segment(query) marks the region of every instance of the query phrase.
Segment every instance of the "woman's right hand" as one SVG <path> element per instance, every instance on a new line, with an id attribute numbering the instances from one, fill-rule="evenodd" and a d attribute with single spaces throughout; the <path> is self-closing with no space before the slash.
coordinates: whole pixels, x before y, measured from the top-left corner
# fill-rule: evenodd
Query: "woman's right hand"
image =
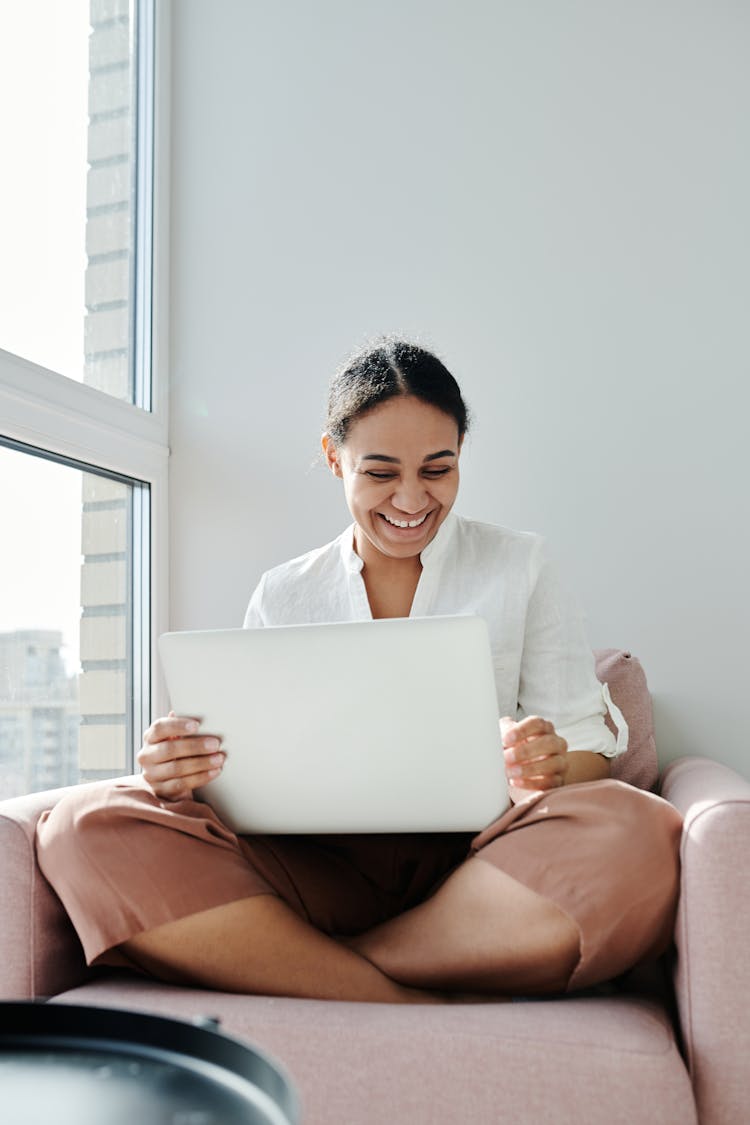
<path id="1" fill-rule="evenodd" d="M 143 744 L 137 755 L 143 778 L 157 797 L 168 800 L 191 799 L 193 790 L 216 778 L 221 771 L 225 758 L 220 749 L 221 743 L 216 736 L 199 734 L 200 724 L 193 718 L 177 716 L 171 711 L 168 717 L 155 720 L 143 734 Z"/>

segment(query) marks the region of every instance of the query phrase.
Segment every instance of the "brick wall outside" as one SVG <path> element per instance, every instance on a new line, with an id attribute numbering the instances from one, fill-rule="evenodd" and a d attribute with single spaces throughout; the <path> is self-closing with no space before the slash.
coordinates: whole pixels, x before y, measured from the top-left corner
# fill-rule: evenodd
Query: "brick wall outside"
<path id="1" fill-rule="evenodd" d="M 131 400 L 131 385 L 129 352 L 133 214 L 132 201 L 134 130 L 131 31 L 128 0 L 91 0 L 90 10 L 88 158 L 86 252 L 85 382 L 119 398 Z"/>
<path id="2" fill-rule="evenodd" d="M 133 225 L 134 98 L 129 0 L 90 0 L 88 164 L 86 245 L 85 382 L 118 398 L 132 401 L 130 353 Z M 130 589 L 131 487 L 89 474 L 83 475 L 81 602 L 81 645 L 79 767 L 83 779 L 129 772 L 128 720 L 131 690 L 129 624 L 132 610 Z"/>

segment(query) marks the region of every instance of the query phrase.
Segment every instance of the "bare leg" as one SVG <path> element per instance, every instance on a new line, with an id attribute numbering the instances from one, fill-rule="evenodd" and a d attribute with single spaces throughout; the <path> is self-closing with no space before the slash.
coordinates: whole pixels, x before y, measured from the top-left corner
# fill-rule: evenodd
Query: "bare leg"
<path id="1" fill-rule="evenodd" d="M 162 980 L 191 983 L 221 990 L 256 994 L 325 999 L 399 1003 L 440 1003 L 440 996 L 398 984 L 362 956 L 303 921 L 284 903 L 272 895 L 259 895 L 210 909 L 157 927 L 136 936 L 121 945 L 121 950 L 137 965 Z"/>
<path id="2" fill-rule="evenodd" d="M 579 933 L 575 924 L 555 905 L 481 859 L 472 859 L 455 871 L 429 900 L 355 938 L 347 939 L 347 944 L 393 979 L 411 987 L 502 994 L 529 994 L 564 990 L 579 958 Z"/>
<path id="3" fill-rule="evenodd" d="M 260 895 L 201 912 L 137 935 L 120 947 L 137 964 L 160 979 L 187 982 L 227 991 L 312 998 L 397 1003 L 440 1003 L 438 990 L 464 993 L 525 994 L 563 990 L 579 958 L 579 933 L 573 922 L 552 903 L 478 858 L 465 864 L 451 875 L 431 899 L 357 937 L 338 942 L 306 923 L 274 895 Z"/>

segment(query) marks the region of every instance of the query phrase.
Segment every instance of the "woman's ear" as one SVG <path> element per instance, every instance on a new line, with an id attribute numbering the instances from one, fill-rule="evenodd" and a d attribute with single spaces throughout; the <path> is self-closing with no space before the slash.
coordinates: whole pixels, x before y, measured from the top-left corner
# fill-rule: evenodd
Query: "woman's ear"
<path id="1" fill-rule="evenodd" d="M 328 466 L 335 476 L 342 477 L 342 474 L 337 451 L 332 439 L 328 433 L 323 433 L 321 441 L 323 452 Z"/>

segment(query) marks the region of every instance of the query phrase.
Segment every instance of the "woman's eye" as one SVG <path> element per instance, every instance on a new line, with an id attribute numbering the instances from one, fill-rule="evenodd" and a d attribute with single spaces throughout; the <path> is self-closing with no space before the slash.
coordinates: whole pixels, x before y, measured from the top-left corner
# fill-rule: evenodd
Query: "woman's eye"
<path id="1" fill-rule="evenodd" d="M 374 470 L 369 470 L 365 473 L 371 478 L 380 481 L 384 481 L 394 479 L 394 473 L 372 471 Z"/>
<path id="2" fill-rule="evenodd" d="M 433 469 L 427 469 L 423 471 L 425 476 L 430 479 L 433 479 L 441 477 L 451 471 L 450 467 L 443 467 L 445 468 Z"/>

